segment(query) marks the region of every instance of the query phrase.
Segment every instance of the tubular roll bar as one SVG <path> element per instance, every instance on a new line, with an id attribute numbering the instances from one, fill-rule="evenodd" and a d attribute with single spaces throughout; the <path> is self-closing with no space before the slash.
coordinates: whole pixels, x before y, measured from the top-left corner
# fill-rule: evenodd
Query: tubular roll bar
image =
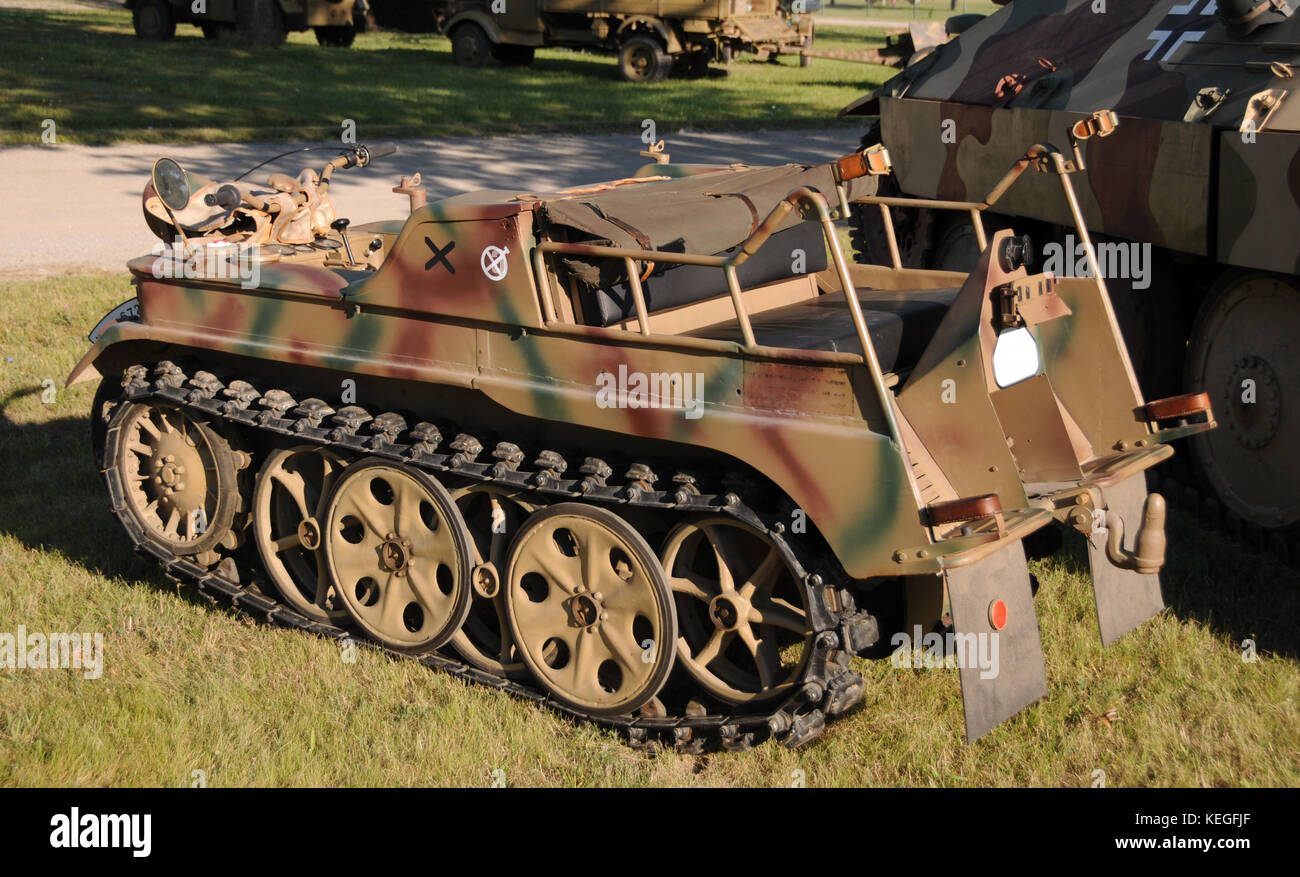
<path id="1" fill-rule="evenodd" d="M 893 269 L 902 268 L 890 207 L 925 208 L 968 212 L 976 234 L 978 246 L 981 251 L 987 247 L 987 239 L 981 215 L 999 200 L 1031 165 L 1038 165 L 1040 170 L 1047 170 L 1046 163 L 1060 177 L 1065 195 L 1081 239 L 1085 246 L 1091 268 L 1100 281 L 1095 253 L 1072 186 L 1068 176 L 1070 171 L 1059 150 L 1049 144 L 1039 143 L 1033 145 L 1008 170 L 980 202 L 952 201 L 891 196 L 864 196 L 854 199 L 854 203 L 879 205 L 884 223 Z"/>
<path id="2" fill-rule="evenodd" d="M 730 295 L 745 347 L 752 351 L 758 348 L 737 275 L 737 268 L 757 252 L 797 207 L 805 214 L 813 213 L 820 224 L 863 351 L 862 361 L 868 369 L 891 436 L 901 447 L 901 439 L 892 402 L 843 253 L 838 241 L 826 197 L 809 187 L 800 187 L 790 192 L 767 216 L 731 256 L 700 255 L 547 241 L 533 249 L 534 268 L 547 324 L 557 322 L 545 257 L 549 253 L 623 259 L 641 335 L 651 335 L 643 288 L 634 264 L 638 261 L 652 261 L 720 268 L 725 274 Z"/>

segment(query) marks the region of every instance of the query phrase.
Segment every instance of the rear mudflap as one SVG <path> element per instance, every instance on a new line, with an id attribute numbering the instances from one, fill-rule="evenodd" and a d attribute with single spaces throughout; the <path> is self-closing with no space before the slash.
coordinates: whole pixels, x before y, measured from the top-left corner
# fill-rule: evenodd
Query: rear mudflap
<path id="1" fill-rule="evenodd" d="M 1018 539 L 976 563 L 946 571 L 954 631 L 957 635 L 960 674 L 968 743 L 973 741 L 1046 694 L 1045 668 L 1028 569 L 1022 544 Z M 994 659 L 988 662 L 970 660 L 972 646 L 963 649 L 962 643 L 974 644 L 974 652 Z M 1006 624 L 998 631 L 993 622 L 1004 606 Z"/>
<path id="2" fill-rule="evenodd" d="M 1106 544 L 1109 531 L 1095 527 L 1088 538 L 1088 549 L 1100 635 L 1103 646 L 1108 646 L 1165 607 L 1158 574 L 1145 574 L 1116 566 L 1108 558 Z M 1103 489 L 1103 496 L 1109 513 L 1117 513 L 1124 521 L 1123 547 L 1127 553 L 1134 551 L 1139 525 L 1143 520 L 1147 491 L 1144 477 L 1140 474 Z"/>

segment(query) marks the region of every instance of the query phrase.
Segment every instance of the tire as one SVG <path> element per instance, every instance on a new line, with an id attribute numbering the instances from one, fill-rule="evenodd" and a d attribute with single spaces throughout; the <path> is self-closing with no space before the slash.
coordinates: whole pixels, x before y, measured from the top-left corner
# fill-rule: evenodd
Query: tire
<path id="1" fill-rule="evenodd" d="M 636 35 L 626 40 L 619 49 L 619 71 L 622 78 L 629 82 L 650 84 L 662 81 L 668 74 L 672 65 L 671 60 L 658 40 L 644 35 Z"/>
<path id="2" fill-rule="evenodd" d="M 337 26 L 321 26 L 313 28 L 319 45 L 337 48 L 349 48 L 355 40 L 356 30 L 353 25 L 339 25 Z"/>
<path id="3" fill-rule="evenodd" d="M 497 44 L 491 46 L 491 56 L 503 66 L 516 67 L 529 66 L 533 64 L 535 57 L 534 47 L 528 46 Z"/>
<path id="4" fill-rule="evenodd" d="M 470 21 L 457 26 L 451 37 L 453 59 L 458 66 L 474 69 L 484 68 L 492 58 L 492 45 L 484 29 Z"/>
<path id="5" fill-rule="evenodd" d="M 133 25 L 137 38 L 164 41 L 174 38 L 176 25 L 175 16 L 171 6 L 166 0 L 138 0 L 133 10 Z"/>
<path id="6" fill-rule="evenodd" d="M 237 0 L 237 22 L 235 26 L 235 36 L 238 42 L 248 46 L 277 46 L 283 44 L 287 35 L 287 29 L 283 14 L 276 0 Z"/>
<path id="7" fill-rule="evenodd" d="M 226 38 L 230 35 L 231 25 L 217 23 L 219 24 L 201 24 L 200 27 L 204 38 L 208 40 L 218 40 Z"/>

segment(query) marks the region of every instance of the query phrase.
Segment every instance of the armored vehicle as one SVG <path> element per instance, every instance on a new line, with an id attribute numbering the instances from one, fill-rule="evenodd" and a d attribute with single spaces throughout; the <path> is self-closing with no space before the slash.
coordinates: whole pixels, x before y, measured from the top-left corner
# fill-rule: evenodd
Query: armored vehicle
<path id="1" fill-rule="evenodd" d="M 1164 559 L 1163 498 L 1147 492 L 1142 472 L 1173 454 L 1169 440 L 1214 426 L 1203 396 L 1143 401 L 1101 280 L 1029 273 L 1023 240 L 1002 229 L 986 239 L 979 208 L 951 203 L 977 227 L 982 256 L 970 273 L 855 265 L 843 258 L 834 224 L 855 200 L 872 205 L 889 156 L 879 147 L 824 164 L 769 167 L 672 165 L 662 153 L 636 176 L 546 193 L 504 188 L 431 200 L 415 174 L 393 189 L 410 200 L 408 217 L 354 226 L 338 213 L 328 190 L 335 171 L 366 166 L 394 149 L 353 147 L 317 170 L 247 182 L 209 180 L 161 157 L 143 194 L 144 219 L 164 243 L 128 264 L 138 295 L 102 320 L 68 382 L 101 379 L 93 410 L 93 444 L 115 514 L 132 542 L 176 578 L 274 622 L 336 637 L 352 637 L 571 714 L 695 751 L 709 742 L 742 748 L 765 736 L 802 744 L 863 696 L 863 679 L 848 662 L 914 631 L 918 640 L 951 635 L 972 740 L 1047 692 L 1024 539 L 1057 521 L 1088 543 L 1102 640 L 1110 642 L 1163 607 L 1157 573 Z M 1068 197 L 1067 158 L 1043 143 L 1022 154 L 998 190 L 1030 169 L 1055 177 Z"/>
<path id="2" fill-rule="evenodd" d="M 1300 318 L 1300 104 L 1293 92 L 1300 47 L 1300 19 L 1286 3 L 1255 0 L 1109 3 L 1103 14 L 1088 0 L 1015 0 L 909 67 L 845 112 L 880 115 L 866 142 L 887 145 L 896 170 L 886 189 L 920 199 L 970 199 L 989 188 L 1007 151 L 1028 140 L 1046 137 L 1101 109 L 1114 109 L 1122 123 L 1113 136 L 1087 144 L 1087 173 L 1079 175 L 1079 198 L 1088 227 L 1096 234 L 1104 268 L 1143 386 L 1155 395 L 1205 387 L 1227 427 L 1191 440 L 1196 469 L 1178 472 L 1180 494 L 1204 515 L 1292 562 L 1300 558 L 1300 463 L 1292 449 L 1300 442 L 1300 360 L 1295 356 Z M 1009 194 L 998 206 L 1004 223 L 1033 236 L 1042 266 L 1062 273 L 1087 273 L 1068 211 L 1046 195 L 1041 178 Z M 970 230 L 926 206 L 897 210 L 903 264 L 970 269 L 979 254 Z M 874 212 L 861 213 L 854 236 L 859 257 L 875 263 L 891 261 Z"/>
<path id="3" fill-rule="evenodd" d="M 136 35 L 144 39 L 169 40 L 174 36 L 177 23 L 191 23 L 200 27 L 205 38 L 213 39 L 226 38 L 253 45 L 280 45 L 289 31 L 313 29 L 319 43 L 326 46 L 347 47 L 353 43 L 356 33 L 365 30 L 366 0 L 206 0 L 202 4 L 184 0 L 126 0 L 125 6 L 133 12 L 133 23 Z"/>
<path id="4" fill-rule="evenodd" d="M 435 0 L 435 20 L 439 32 L 450 37 L 456 64 L 480 68 L 494 59 L 508 65 L 532 64 L 535 47 L 558 46 L 618 53 L 620 76 L 631 82 L 659 82 L 676 67 L 701 74 L 712 60 L 730 60 L 733 52 L 754 51 L 764 58 L 775 52 L 812 48 L 813 26 L 811 15 L 803 15 L 795 21 L 773 0 L 653 0 L 491 0 Z M 819 0 L 805 0 L 805 12 L 818 7 Z"/>

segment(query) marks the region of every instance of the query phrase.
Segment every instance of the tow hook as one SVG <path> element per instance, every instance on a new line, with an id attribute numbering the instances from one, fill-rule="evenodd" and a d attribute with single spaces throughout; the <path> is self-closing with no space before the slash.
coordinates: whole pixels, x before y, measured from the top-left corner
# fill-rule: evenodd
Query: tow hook
<path id="1" fill-rule="evenodd" d="M 1107 555 L 1111 563 L 1117 567 L 1145 574 L 1156 574 L 1164 564 L 1166 547 L 1165 523 L 1166 513 L 1166 500 L 1158 493 L 1150 493 L 1145 502 L 1142 523 L 1135 540 L 1136 551 L 1130 552 L 1123 548 L 1125 521 L 1116 511 L 1109 511 L 1106 519 L 1109 532 L 1107 544 Z"/>

